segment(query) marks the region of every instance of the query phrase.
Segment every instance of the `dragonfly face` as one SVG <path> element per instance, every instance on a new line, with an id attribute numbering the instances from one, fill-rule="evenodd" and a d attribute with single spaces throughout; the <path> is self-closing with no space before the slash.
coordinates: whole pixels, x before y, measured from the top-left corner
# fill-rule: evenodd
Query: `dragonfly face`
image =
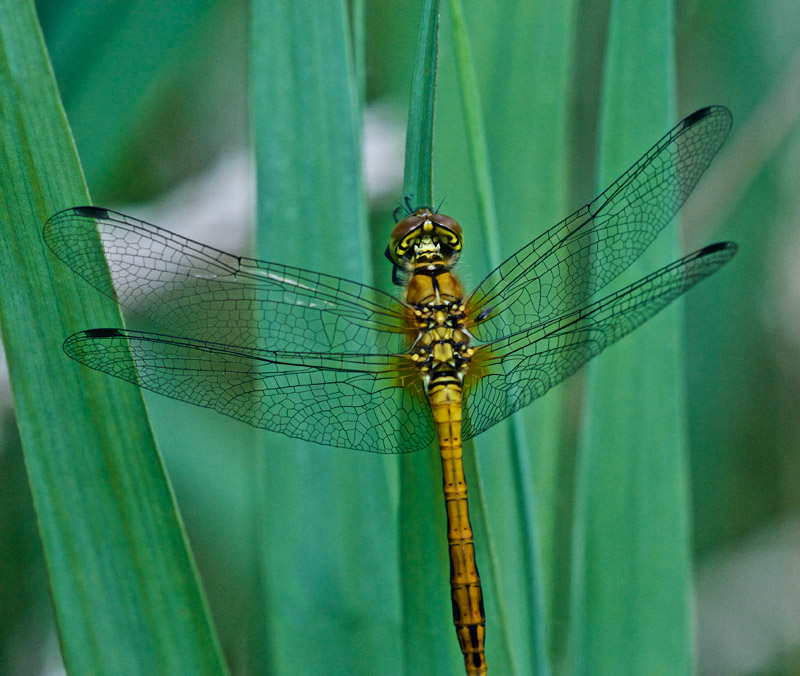
<path id="1" fill-rule="evenodd" d="M 437 437 L 441 453 L 451 555 L 454 619 L 468 674 L 485 674 L 482 595 L 474 555 L 461 456 L 461 443 L 500 422 L 579 369 L 589 359 L 639 326 L 734 257 L 736 244 L 718 242 L 686 256 L 632 284 L 597 300 L 595 295 L 640 256 L 686 200 L 728 134 L 732 117 L 727 109 L 718 106 L 701 109 L 680 122 L 598 197 L 509 257 L 467 295 L 452 272 L 462 247 L 462 229 L 455 220 L 423 206 L 402 219 L 392 231 L 388 254 L 407 282 L 402 299 L 346 279 L 225 253 L 127 216 L 97 207 L 76 207 L 57 213 L 44 225 L 44 239 L 56 255 L 94 286 L 164 328 L 170 335 L 115 329 L 92 329 L 72 335 L 63 343 L 66 354 L 84 364 L 167 396 L 213 409 L 258 427 L 322 444 L 382 453 L 412 452 L 427 446 Z M 98 232 L 106 255 L 96 246 Z M 108 289 L 108 268 L 115 287 Z"/>
<path id="2" fill-rule="evenodd" d="M 452 218 L 432 211 L 427 207 L 422 207 L 398 222 L 390 236 L 389 250 L 391 259 L 400 268 L 412 258 L 419 260 L 422 255 L 429 258 L 437 253 L 454 264 L 462 248 L 463 240 L 462 227 Z"/>

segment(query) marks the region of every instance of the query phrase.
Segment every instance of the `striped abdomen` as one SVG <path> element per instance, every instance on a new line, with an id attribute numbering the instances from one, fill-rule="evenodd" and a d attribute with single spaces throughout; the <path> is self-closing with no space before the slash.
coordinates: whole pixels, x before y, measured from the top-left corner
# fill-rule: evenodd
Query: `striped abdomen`
<path id="1" fill-rule="evenodd" d="M 462 400 L 460 381 L 455 373 L 444 373 L 435 375 L 429 386 L 428 396 L 438 437 L 442 465 L 451 573 L 450 583 L 454 622 L 461 650 L 464 656 L 466 672 L 469 676 L 484 676 L 487 672 L 484 650 L 485 622 L 481 585 L 476 563 L 473 536 L 468 513 L 467 488 L 463 469 L 461 436 Z"/>

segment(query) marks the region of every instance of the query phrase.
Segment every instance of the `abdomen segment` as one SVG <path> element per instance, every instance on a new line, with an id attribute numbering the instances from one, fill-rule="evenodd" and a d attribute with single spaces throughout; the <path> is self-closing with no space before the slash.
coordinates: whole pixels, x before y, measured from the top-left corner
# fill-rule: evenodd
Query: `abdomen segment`
<path id="1" fill-rule="evenodd" d="M 431 384 L 428 394 L 438 438 L 443 472 L 443 484 L 447 517 L 448 540 L 451 569 L 450 581 L 454 623 L 468 676 L 484 676 L 487 672 L 484 650 L 485 620 L 481 586 L 475 556 L 473 537 L 468 510 L 467 490 L 462 460 L 461 423 L 462 415 L 460 382 L 454 377 L 446 377 Z"/>

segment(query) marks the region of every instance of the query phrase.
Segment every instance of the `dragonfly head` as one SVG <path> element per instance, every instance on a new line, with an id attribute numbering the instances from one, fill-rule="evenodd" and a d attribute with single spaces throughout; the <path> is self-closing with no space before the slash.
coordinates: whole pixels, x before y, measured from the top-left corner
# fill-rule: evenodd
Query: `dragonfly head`
<path id="1" fill-rule="evenodd" d="M 445 215 L 433 212 L 429 207 L 422 207 L 397 223 L 391 234 L 388 252 L 395 266 L 401 267 L 420 251 L 429 254 L 435 253 L 445 259 L 454 259 L 460 254 L 463 238 L 461 226 L 453 219 Z"/>

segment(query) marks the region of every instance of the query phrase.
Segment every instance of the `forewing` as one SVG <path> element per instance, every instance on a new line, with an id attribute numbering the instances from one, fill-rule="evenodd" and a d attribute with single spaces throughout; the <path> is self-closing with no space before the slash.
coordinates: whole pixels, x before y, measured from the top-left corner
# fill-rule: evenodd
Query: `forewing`
<path id="1" fill-rule="evenodd" d="M 471 366 L 464 379 L 465 418 L 462 431 L 464 440 L 477 435 L 526 405 L 575 372 L 586 362 L 645 322 L 701 280 L 712 274 L 732 258 L 736 251 L 734 243 L 719 243 L 701 249 L 617 292 L 576 311 L 501 339 L 477 347 Z"/>
<path id="2" fill-rule="evenodd" d="M 101 291 L 116 298 L 120 304 L 183 337 L 258 349 L 367 353 L 400 352 L 407 346 L 402 331 L 404 306 L 399 300 L 374 288 L 340 278 L 258 260 L 234 256 L 125 215 L 94 207 L 80 207 L 63 210 L 49 219 L 43 231 L 45 242 L 64 263 Z M 95 242 L 98 232 L 106 255 L 104 259 Z M 108 268 L 113 280 L 113 290 L 109 287 Z"/>
<path id="3" fill-rule="evenodd" d="M 726 138 L 732 123 L 732 116 L 725 107 L 715 106 L 700 110 L 680 122 L 635 164 L 593 201 L 538 237 L 507 260 L 486 277 L 468 299 L 468 326 L 479 341 L 490 341 L 524 330 L 576 309 L 590 296 L 601 289 L 639 257 L 676 213 L 693 189 Z"/>
<path id="4" fill-rule="evenodd" d="M 178 400 L 209 408 L 257 427 L 321 444 L 380 453 L 398 453 L 414 451 L 429 445 L 434 435 L 431 416 L 416 369 L 402 357 L 346 354 L 303 354 L 242 348 L 140 332 L 115 329 L 93 329 L 72 335 L 64 342 L 64 351 L 72 358 L 92 368 Z"/>

